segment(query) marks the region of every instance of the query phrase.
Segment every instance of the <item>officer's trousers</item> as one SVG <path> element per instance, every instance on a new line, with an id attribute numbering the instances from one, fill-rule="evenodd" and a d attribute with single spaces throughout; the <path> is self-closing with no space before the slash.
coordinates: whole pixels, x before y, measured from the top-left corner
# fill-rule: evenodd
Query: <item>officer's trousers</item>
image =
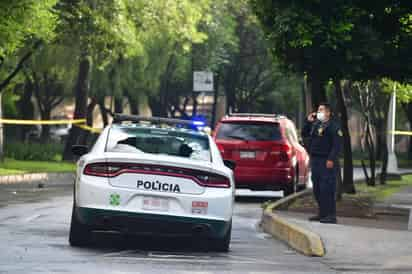
<path id="1" fill-rule="evenodd" d="M 336 162 L 333 168 L 329 169 L 326 166 L 327 158 L 319 157 L 311 157 L 311 169 L 312 175 L 311 175 L 313 186 L 313 190 L 315 198 L 318 204 L 319 210 L 319 216 L 322 218 L 336 218 L 336 185 L 337 167 Z"/>

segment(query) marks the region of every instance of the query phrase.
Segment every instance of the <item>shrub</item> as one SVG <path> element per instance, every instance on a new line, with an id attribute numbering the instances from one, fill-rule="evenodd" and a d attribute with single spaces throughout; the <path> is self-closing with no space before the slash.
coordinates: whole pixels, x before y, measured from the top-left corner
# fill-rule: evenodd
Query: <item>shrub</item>
<path id="1" fill-rule="evenodd" d="M 32 143 L 20 143 L 17 142 L 13 143 L 7 143 L 4 148 L 5 152 L 5 156 L 8 158 L 12 158 L 16 160 L 25 160 L 48 161 L 61 161 L 62 157 L 62 153 L 64 148 L 64 144 L 56 144 L 50 143 L 46 144 Z"/>

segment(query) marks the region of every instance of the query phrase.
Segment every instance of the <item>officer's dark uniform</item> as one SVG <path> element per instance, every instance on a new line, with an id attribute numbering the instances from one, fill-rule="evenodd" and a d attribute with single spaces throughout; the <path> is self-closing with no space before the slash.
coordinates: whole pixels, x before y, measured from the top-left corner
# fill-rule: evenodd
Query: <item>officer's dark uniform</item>
<path id="1" fill-rule="evenodd" d="M 317 120 L 313 122 L 306 121 L 302 132 L 302 136 L 308 139 L 308 150 L 311 157 L 311 163 L 312 179 L 314 195 L 319 207 L 319 219 L 333 222 L 336 221 L 336 202 L 335 198 L 336 192 L 336 178 L 338 170 L 338 157 L 340 152 L 342 140 L 342 132 L 337 122 L 331 119 L 328 121 L 323 123 Z M 334 162 L 333 168 L 329 169 L 326 166 L 326 160 L 330 160 Z"/>

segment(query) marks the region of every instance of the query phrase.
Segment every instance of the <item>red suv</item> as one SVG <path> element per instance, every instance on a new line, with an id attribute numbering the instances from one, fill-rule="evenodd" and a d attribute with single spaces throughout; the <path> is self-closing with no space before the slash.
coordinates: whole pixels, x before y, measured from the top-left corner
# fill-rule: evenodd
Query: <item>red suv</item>
<path id="1" fill-rule="evenodd" d="M 309 158 L 308 154 L 303 146 L 299 143 L 296 128 L 293 122 L 284 116 L 271 114 L 232 114 L 223 118 L 217 125 L 213 137 L 222 155 L 223 159 L 236 162 L 235 175 L 236 188 L 247 188 L 255 190 L 283 190 L 286 196 L 300 189 L 305 188 L 308 180 Z"/>

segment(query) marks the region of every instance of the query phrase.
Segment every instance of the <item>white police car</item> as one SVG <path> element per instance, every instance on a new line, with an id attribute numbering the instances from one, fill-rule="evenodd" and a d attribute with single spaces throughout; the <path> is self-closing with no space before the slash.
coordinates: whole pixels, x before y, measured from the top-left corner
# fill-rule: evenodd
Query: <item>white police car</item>
<path id="1" fill-rule="evenodd" d="M 83 146 L 73 146 L 73 153 L 82 157 L 78 161 L 69 241 L 72 246 L 83 246 L 89 243 L 92 231 L 116 231 L 129 233 L 188 236 L 207 239 L 215 250 L 228 251 L 230 243 L 234 200 L 234 181 L 231 163 L 223 161 L 213 139 L 206 134 L 192 129 L 182 128 L 178 125 L 187 125 L 189 121 L 161 118 L 148 118 L 126 115 L 116 115 L 114 123 L 102 132 L 90 152 Z M 163 128 L 164 123 L 170 125 Z"/>

